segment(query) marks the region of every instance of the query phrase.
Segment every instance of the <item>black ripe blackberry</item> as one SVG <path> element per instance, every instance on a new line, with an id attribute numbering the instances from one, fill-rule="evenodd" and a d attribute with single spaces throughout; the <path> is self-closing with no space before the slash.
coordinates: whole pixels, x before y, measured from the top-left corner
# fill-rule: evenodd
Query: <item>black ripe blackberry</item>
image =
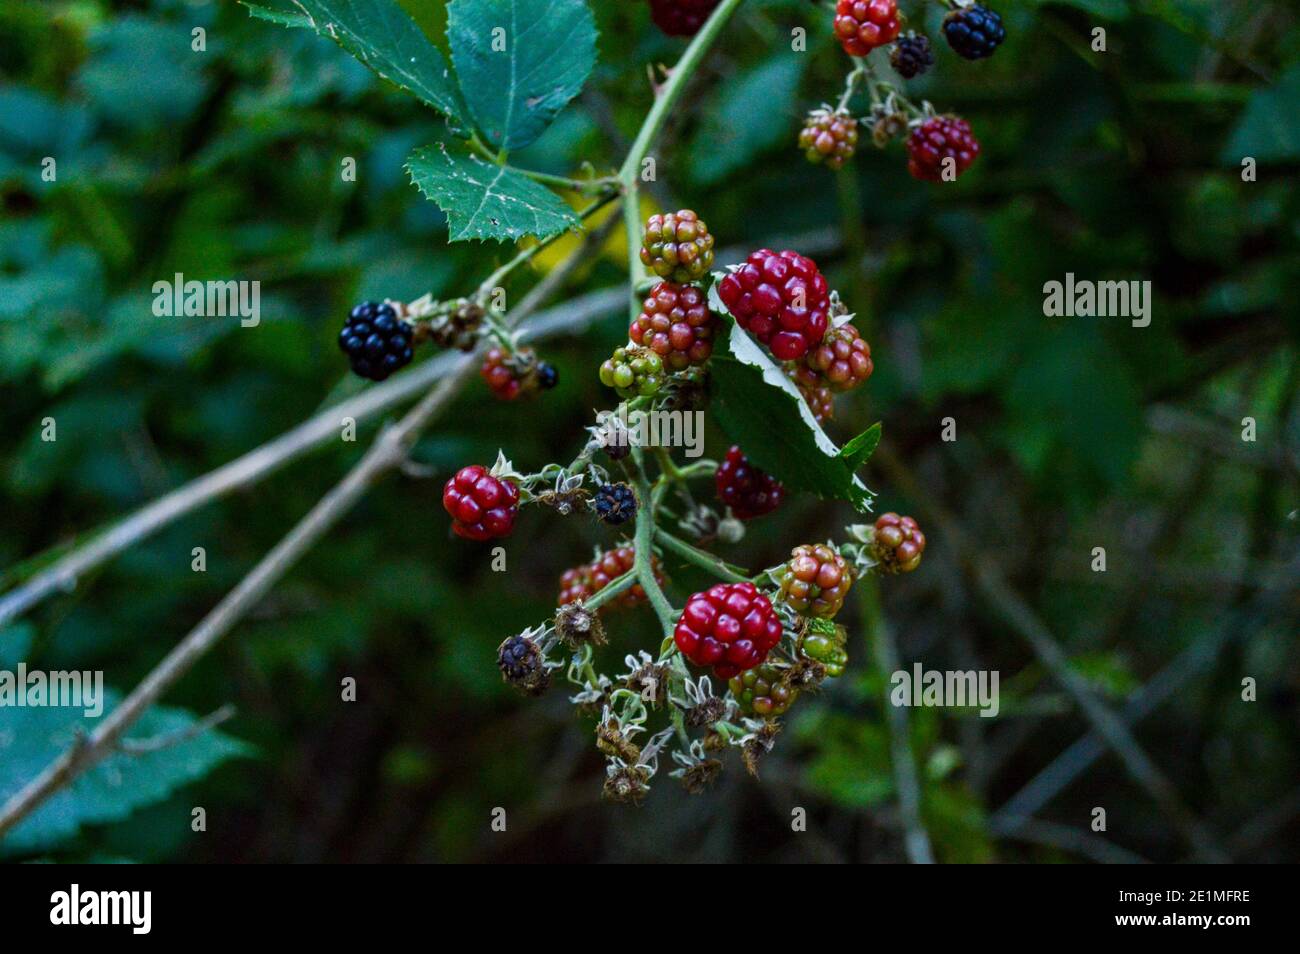
<path id="1" fill-rule="evenodd" d="M 516 635 L 506 639 L 498 649 L 498 665 L 504 681 L 528 695 L 540 695 L 549 687 L 550 679 L 541 651 L 534 641 L 523 635 Z"/>
<path id="2" fill-rule="evenodd" d="M 543 389 L 553 389 L 558 383 L 558 371 L 554 366 L 546 362 L 540 362 L 537 366 L 536 370 L 538 385 Z"/>
<path id="3" fill-rule="evenodd" d="M 351 311 L 339 336 L 340 349 L 348 356 L 352 370 L 360 376 L 380 382 L 410 362 L 413 356 L 411 325 L 399 319 L 395 310 L 390 304 L 368 301 L 357 305 Z"/>
<path id="4" fill-rule="evenodd" d="M 943 22 L 943 32 L 950 47 L 961 56 L 969 60 L 977 60 L 991 56 L 1005 38 L 1005 31 L 999 14 L 979 4 L 954 9 L 946 15 Z"/>
<path id="5" fill-rule="evenodd" d="M 631 487 L 624 483 L 602 485 L 595 494 L 594 506 L 597 517 L 604 523 L 615 526 L 623 524 L 635 515 L 637 508 L 637 500 Z"/>
<path id="6" fill-rule="evenodd" d="M 905 79 L 910 79 L 927 71 L 934 62 L 933 53 L 927 36 L 910 32 L 897 40 L 890 54 L 890 62 L 896 72 Z"/>

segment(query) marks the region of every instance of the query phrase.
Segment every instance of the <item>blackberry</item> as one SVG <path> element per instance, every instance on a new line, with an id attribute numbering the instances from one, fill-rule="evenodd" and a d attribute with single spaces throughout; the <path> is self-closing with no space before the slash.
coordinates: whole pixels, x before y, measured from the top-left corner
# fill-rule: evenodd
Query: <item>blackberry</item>
<path id="1" fill-rule="evenodd" d="M 697 666 L 712 666 L 716 678 L 728 679 L 763 662 L 770 651 L 781 639 L 782 625 L 768 598 L 759 592 L 751 582 L 716 585 L 689 598 L 674 630 L 674 642 L 684 656 Z"/>
<path id="2" fill-rule="evenodd" d="M 549 363 L 545 362 L 540 362 L 537 366 L 537 378 L 538 386 L 547 390 L 552 389 L 557 386 L 559 378 L 557 369 Z"/>
<path id="3" fill-rule="evenodd" d="M 779 575 L 781 599 L 790 607 L 803 615 L 830 620 L 841 608 L 853 581 L 852 572 L 846 560 L 832 546 L 825 544 L 795 546 L 788 562 Z"/>
<path id="4" fill-rule="evenodd" d="M 550 677 L 544 663 L 544 657 L 534 641 L 523 635 L 514 635 L 505 640 L 498 649 L 498 665 L 504 681 L 528 695 L 541 695 L 550 685 Z"/>
<path id="5" fill-rule="evenodd" d="M 828 107 L 809 112 L 799 136 L 798 144 L 808 160 L 814 164 L 823 163 L 832 170 L 838 170 L 854 155 L 859 135 L 857 120 L 846 112 L 831 111 Z"/>
<path id="6" fill-rule="evenodd" d="M 762 664 L 729 679 L 729 687 L 743 714 L 762 717 L 777 716 L 784 714 L 800 693 L 785 682 L 783 671 L 769 664 Z"/>
<path id="7" fill-rule="evenodd" d="M 392 304 L 367 301 L 359 304 L 352 309 L 339 336 L 339 348 L 347 355 L 353 372 L 369 380 L 381 381 L 411 362 L 413 355 L 412 339 L 413 331 L 411 324 L 399 319 Z"/>
<path id="8" fill-rule="evenodd" d="M 467 352 L 472 351 L 479 340 L 479 331 L 485 316 L 485 310 L 481 305 L 469 299 L 458 299 L 448 313 L 434 320 L 427 326 L 430 339 L 437 345 L 444 348 L 453 348 Z"/>
<path id="9" fill-rule="evenodd" d="M 711 356 L 718 318 L 709 310 L 704 293 L 697 287 L 663 281 L 654 286 L 642 304 L 642 310 L 629 329 L 630 340 L 657 353 L 669 371 L 680 371 L 690 366 L 703 364 Z"/>
<path id="10" fill-rule="evenodd" d="M 662 359 L 653 350 L 644 347 L 632 346 L 616 349 L 611 358 L 603 362 L 599 370 L 599 378 L 604 385 L 614 388 L 619 396 L 626 399 L 656 394 L 664 382 L 664 368 Z"/>
<path id="11" fill-rule="evenodd" d="M 651 16 L 654 23 L 668 36 L 693 36 L 713 12 L 721 0 L 650 0 Z"/>
<path id="12" fill-rule="evenodd" d="M 660 277 L 678 284 L 684 284 L 701 279 L 708 271 L 714 260 L 714 240 L 706 225 L 693 210 L 686 209 L 672 213 L 651 215 L 646 222 L 640 258 L 643 264 Z"/>
<path id="13" fill-rule="evenodd" d="M 990 57 L 1005 38 L 1005 29 L 999 14 L 977 3 L 953 10 L 945 16 L 942 29 L 949 46 L 959 55 L 969 60 L 976 60 Z"/>
<path id="14" fill-rule="evenodd" d="M 779 506 L 784 497 L 785 489 L 781 483 L 765 472 L 753 466 L 738 446 L 732 446 L 714 476 L 719 499 L 731 509 L 733 515 L 740 520 L 748 520 L 771 512 Z"/>
<path id="15" fill-rule="evenodd" d="M 912 132 L 906 142 L 909 172 L 914 178 L 927 181 L 943 181 L 947 159 L 952 159 L 952 179 L 956 178 L 972 165 L 980 153 L 980 145 L 975 138 L 967 121 L 956 116 L 933 116 L 920 123 Z"/>
<path id="16" fill-rule="evenodd" d="M 848 391 L 860 385 L 870 377 L 874 368 L 869 345 L 851 324 L 844 324 L 830 330 L 820 344 L 809 351 L 803 360 L 804 366 L 822 379 L 822 383 L 837 392 Z"/>
<path id="17" fill-rule="evenodd" d="M 874 526 L 870 549 L 878 564 L 877 572 L 893 574 L 911 572 L 919 566 L 927 542 L 917 523 L 912 517 L 889 512 L 879 517 Z"/>
<path id="18" fill-rule="evenodd" d="M 627 483 L 604 484 L 596 491 L 594 505 L 598 519 L 611 526 L 619 526 L 635 516 L 637 509 L 637 499 L 631 487 Z"/>
<path id="19" fill-rule="evenodd" d="M 851 56 L 860 57 L 866 56 L 872 49 L 892 42 L 899 34 L 900 20 L 896 0 L 838 0 L 833 23 L 834 32 L 845 52 Z"/>
<path id="20" fill-rule="evenodd" d="M 905 79 L 911 79 L 926 72 L 935 63 L 930 43 L 926 36 L 910 32 L 897 41 L 890 54 L 890 62 L 896 72 Z"/>
<path id="21" fill-rule="evenodd" d="M 826 675 L 833 678 L 842 675 L 848 663 L 847 642 L 847 632 L 844 626 L 827 624 L 817 620 L 811 621 L 808 628 L 799 641 L 798 648 L 806 656 L 825 666 Z"/>
<path id="22" fill-rule="evenodd" d="M 779 361 L 797 360 L 822 341 L 829 327 L 830 298 L 827 283 L 813 260 L 789 250 L 778 253 L 761 248 L 749 256 L 745 263 L 732 269 L 718 284 L 718 294 L 739 325 L 768 347 Z"/>

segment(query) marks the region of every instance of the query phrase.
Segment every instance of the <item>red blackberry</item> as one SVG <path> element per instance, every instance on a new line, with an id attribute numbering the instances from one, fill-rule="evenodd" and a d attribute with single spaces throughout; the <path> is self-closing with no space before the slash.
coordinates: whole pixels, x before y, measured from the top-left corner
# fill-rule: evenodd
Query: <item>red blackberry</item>
<path id="1" fill-rule="evenodd" d="M 742 520 L 751 519 L 771 512 L 779 506 L 783 499 L 785 491 L 783 486 L 774 478 L 751 464 L 738 446 L 732 446 L 717 470 L 715 480 L 719 499 L 730 508 L 734 516 Z"/>
<path id="2" fill-rule="evenodd" d="M 481 376 L 495 396 L 500 400 L 511 401 L 523 396 L 534 394 L 539 390 L 554 387 L 559 378 L 553 366 L 537 360 L 535 353 L 531 348 L 520 348 L 512 354 L 500 346 L 489 348 L 485 356 L 480 371 Z"/>
<path id="3" fill-rule="evenodd" d="M 925 72 L 935 63 L 930 43 L 926 36 L 911 32 L 899 38 L 890 54 L 890 62 L 896 72 L 905 79 L 910 79 Z"/>
<path id="4" fill-rule="evenodd" d="M 701 279 L 708 271 L 714 260 L 714 237 L 708 232 L 707 225 L 691 210 L 681 210 L 677 212 L 651 215 L 646 223 L 640 258 L 644 265 L 660 277 L 679 284 L 684 284 Z"/>
<path id="5" fill-rule="evenodd" d="M 980 152 L 980 146 L 966 121 L 956 116 L 935 116 L 924 121 L 913 130 L 906 143 L 909 158 L 908 169 L 913 178 L 928 181 L 943 181 L 946 170 L 945 159 L 953 159 L 951 178 L 955 179 L 974 163 Z"/>
<path id="6" fill-rule="evenodd" d="M 808 352 L 803 361 L 805 367 L 818 375 L 833 390 L 839 392 L 851 390 L 866 381 L 874 369 L 869 345 L 851 324 L 845 324 L 830 330 L 820 344 Z"/>
<path id="7" fill-rule="evenodd" d="M 942 29 L 949 46 L 962 57 L 972 61 L 989 57 L 1005 39 L 1005 29 L 999 14 L 977 3 L 972 5 L 954 9 L 945 16 Z"/>
<path id="8" fill-rule="evenodd" d="M 910 572 L 918 567 L 927 543 L 916 521 L 911 517 L 890 512 L 884 514 L 876 521 L 870 546 L 872 554 L 878 562 L 880 572 L 895 573 Z"/>
<path id="9" fill-rule="evenodd" d="M 834 414 L 833 392 L 825 383 L 821 375 L 800 362 L 790 362 L 785 365 L 785 370 L 795 384 L 816 421 L 820 423 L 832 419 Z"/>
<path id="10" fill-rule="evenodd" d="M 857 120 L 846 112 L 838 112 L 827 109 L 819 109 L 809 112 L 797 143 L 811 163 L 825 163 L 828 168 L 838 170 L 855 152 L 859 134 Z"/>
<path id="11" fill-rule="evenodd" d="M 664 281 L 654 286 L 643 303 L 642 311 L 629 327 L 629 337 L 635 344 L 645 346 L 659 355 L 668 372 L 680 371 L 689 366 L 703 364 L 711 356 L 718 318 L 708 309 L 705 294 L 698 287 L 678 285 Z"/>
<path id="12" fill-rule="evenodd" d="M 751 254 L 745 263 L 727 274 L 718 285 L 719 295 L 739 324 L 769 348 L 775 357 L 783 361 L 800 358 L 824 338 L 829 325 L 830 298 L 827 283 L 812 260 L 792 251 L 774 252 L 762 249 Z"/>
<path id="13" fill-rule="evenodd" d="M 844 50 L 851 56 L 865 56 L 873 49 L 894 41 L 900 31 L 900 21 L 896 0 L 838 0 L 834 22 L 834 31 Z"/>
<path id="14" fill-rule="evenodd" d="M 650 0 L 651 16 L 654 23 L 668 36 L 693 36 L 713 12 L 720 0 Z"/>
<path id="15" fill-rule="evenodd" d="M 444 507 L 453 518 L 452 529 L 459 536 L 478 541 L 508 536 L 511 532 L 518 512 L 519 490 L 513 482 L 492 476 L 486 468 L 480 465 L 470 465 L 460 470 L 445 484 L 442 498 Z"/>
<path id="16" fill-rule="evenodd" d="M 712 666 L 714 674 L 721 679 L 728 679 L 761 663 L 782 636 L 782 625 L 770 602 L 751 582 L 718 584 L 689 598 L 674 631 L 674 640 L 679 650 L 696 666 Z"/>
<path id="17" fill-rule="evenodd" d="M 629 545 L 611 549 L 599 555 L 593 562 L 566 570 L 560 580 L 561 590 L 556 605 L 561 606 L 580 600 L 586 601 L 614 580 L 631 570 L 635 564 L 635 549 Z M 616 606 L 622 608 L 631 608 L 647 600 L 644 589 L 638 582 L 601 607 Z M 652 556 L 652 567 L 656 580 L 662 582 L 658 559 Z"/>
<path id="18" fill-rule="evenodd" d="M 411 362 L 413 355 L 412 339 L 413 331 L 411 324 L 399 319 L 392 304 L 367 301 L 356 305 L 350 313 L 338 338 L 340 349 L 348 356 L 351 368 L 357 375 L 380 382 Z"/>

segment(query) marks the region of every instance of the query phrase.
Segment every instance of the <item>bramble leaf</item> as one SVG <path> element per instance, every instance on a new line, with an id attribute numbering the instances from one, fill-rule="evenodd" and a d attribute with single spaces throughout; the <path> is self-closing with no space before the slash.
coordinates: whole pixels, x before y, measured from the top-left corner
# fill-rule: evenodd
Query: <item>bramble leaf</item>
<path id="1" fill-rule="evenodd" d="M 869 458 L 880 438 L 879 422 L 840 448 L 822 431 L 790 378 L 730 316 L 715 290 L 710 293 L 710 306 L 723 317 L 728 328 L 711 360 L 712 401 L 710 406 L 724 431 L 760 469 L 766 470 L 791 489 L 807 491 L 827 499 L 844 499 L 861 512 L 868 512 L 874 495 L 853 473 Z"/>
<path id="2" fill-rule="evenodd" d="M 594 65 L 596 32 L 593 16 L 583 0 L 456 0 L 448 5 L 448 35 L 453 63 L 460 79 L 461 92 L 478 129 L 493 147 L 515 149 L 535 141 L 555 116 L 581 89 Z"/>
<path id="3" fill-rule="evenodd" d="M 130 735 L 134 739 L 177 736 L 173 743 L 153 751 L 114 752 L 53 795 L 0 841 L 0 851 L 30 852 L 49 848 L 76 834 L 83 825 L 119 821 L 139 808 L 162 801 L 177 789 L 201 778 L 226 759 L 251 754 L 251 748 L 242 741 L 209 728 L 189 738 L 182 737 L 197 723 L 193 714 L 178 708 L 155 706 L 143 715 Z M 87 719 L 81 709 L 45 706 L 4 706 L 0 708 L 0 804 L 6 800 L 72 745 L 78 731 L 92 731 L 103 716 Z M 103 690 L 105 714 L 120 702 L 120 697 L 110 690 Z"/>
<path id="4" fill-rule="evenodd" d="M 417 149 L 408 157 L 407 169 L 414 184 L 447 214 L 450 241 L 460 241 L 470 239 L 512 241 L 528 236 L 546 238 L 580 225 L 578 217 L 558 196 L 515 170 L 486 161 L 470 153 L 466 147 L 443 142 Z"/>
<path id="5" fill-rule="evenodd" d="M 412 18 L 393 0 L 292 0 L 302 10 L 302 18 L 253 4 L 246 4 L 254 17 L 287 26 L 306 26 L 336 42 L 382 78 L 411 93 L 459 125 L 464 125 L 465 110 L 456 81 L 442 53 L 432 44 Z"/>

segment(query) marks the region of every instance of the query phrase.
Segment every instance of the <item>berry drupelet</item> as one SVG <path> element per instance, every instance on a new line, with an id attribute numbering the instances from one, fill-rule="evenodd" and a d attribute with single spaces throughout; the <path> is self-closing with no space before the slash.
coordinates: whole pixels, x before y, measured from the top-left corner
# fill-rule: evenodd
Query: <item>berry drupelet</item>
<path id="1" fill-rule="evenodd" d="M 999 14 L 977 3 L 950 11 L 944 18 L 942 29 L 949 46 L 959 55 L 969 60 L 983 59 L 992 55 L 1005 38 L 1005 29 Z"/>
<path id="2" fill-rule="evenodd" d="M 718 294 L 738 323 L 768 347 L 778 360 L 787 361 L 803 357 L 810 348 L 821 342 L 829 326 L 830 299 L 828 286 L 813 260 L 789 250 L 778 253 L 762 248 L 751 254 L 746 262 L 727 274 L 718 284 Z"/>
<path id="3" fill-rule="evenodd" d="M 340 348 L 348 357 L 352 370 L 360 376 L 380 382 L 411 362 L 413 355 L 412 339 L 413 331 L 411 324 L 399 319 L 392 304 L 367 301 L 353 307 L 338 338 Z"/>
<path id="4" fill-rule="evenodd" d="M 717 493 L 720 500 L 731 509 L 733 515 L 738 519 L 747 520 L 772 512 L 780 505 L 784 496 L 784 487 L 774 478 L 751 464 L 738 446 L 733 446 L 729 450 L 724 460 L 719 466 L 715 477 Z"/>

